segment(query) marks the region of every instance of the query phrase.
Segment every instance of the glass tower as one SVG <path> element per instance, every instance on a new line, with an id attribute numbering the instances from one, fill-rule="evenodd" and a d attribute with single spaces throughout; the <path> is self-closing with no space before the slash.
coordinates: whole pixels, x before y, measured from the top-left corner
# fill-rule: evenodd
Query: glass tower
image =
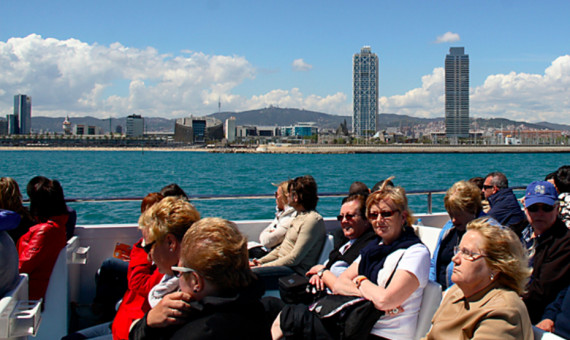
<path id="1" fill-rule="evenodd" d="M 14 96 L 14 115 L 17 120 L 17 124 L 19 124 L 16 134 L 30 134 L 31 130 L 31 97 L 23 94 L 19 94 Z"/>
<path id="2" fill-rule="evenodd" d="M 452 47 L 445 59 L 445 116 L 446 136 L 453 138 L 461 137 L 464 138 L 469 138 L 469 56 L 464 53 L 464 47 Z"/>
<path id="3" fill-rule="evenodd" d="M 372 53 L 370 46 L 364 46 L 361 51 L 353 56 L 353 118 L 352 131 L 356 136 L 369 137 L 376 133 L 376 122 L 378 111 L 378 58 L 376 54 Z"/>

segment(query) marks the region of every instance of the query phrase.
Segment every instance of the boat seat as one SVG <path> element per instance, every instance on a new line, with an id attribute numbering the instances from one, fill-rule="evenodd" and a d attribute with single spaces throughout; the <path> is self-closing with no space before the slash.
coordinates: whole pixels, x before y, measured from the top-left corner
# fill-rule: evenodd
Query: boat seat
<path id="1" fill-rule="evenodd" d="M 71 263 L 72 255 L 71 253 L 78 242 L 78 237 L 74 236 L 69 240 L 64 248 L 60 251 L 51 274 L 47 289 L 45 296 L 44 307 L 42 314 L 42 321 L 36 336 L 37 340 L 59 339 L 68 334 L 70 301 L 70 292 L 68 263 Z"/>
<path id="2" fill-rule="evenodd" d="M 435 313 L 439 306 L 442 299 L 442 288 L 440 284 L 429 280 L 423 292 L 421 305 L 420 310 L 418 314 L 418 319 L 414 339 L 420 339 L 426 335 L 429 330 L 431 326 L 431 321 Z"/>
<path id="3" fill-rule="evenodd" d="M 563 340 L 564 338 L 557 335 L 553 333 L 547 332 L 534 326 L 533 325 L 533 329 L 534 339 L 537 340 Z"/>
<path id="4" fill-rule="evenodd" d="M 330 252 L 333 250 L 334 246 L 334 238 L 332 234 L 327 234 L 326 237 L 322 250 L 319 257 L 318 264 L 323 264 L 328 260 Z"/>
<path id="5" fill-rule="evenodd" d="M 421 226 L 413 225 L 414 229 L 417 235 L 430 251 L 430 254 L 433 254 L 437 245 L 438 238 L 440 233 L 442 229 L 440 228 L 429 226 Z"/>
<path id="6" fill-rule="evenodd" d="M 39 326 L 40 316 L 40 300 L 36 301 L 28 301 L 28 274 L 20 274 L 17 284 L 11 291 L 7 292 L 5 296 L 0 299 L 0 339 L 26 339 L 28 335 L 34 335 Z"/>

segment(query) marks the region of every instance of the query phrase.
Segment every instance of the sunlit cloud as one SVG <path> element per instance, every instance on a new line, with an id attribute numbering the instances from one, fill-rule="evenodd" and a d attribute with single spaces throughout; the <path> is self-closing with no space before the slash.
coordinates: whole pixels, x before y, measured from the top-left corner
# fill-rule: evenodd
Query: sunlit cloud
<path id="1" fill-rule="evenodd" d="M 313 66 L 307 63 L 301 58 L 293 61 L 292 66 L 293 70 L 296 71 L 308 71 L 312 69 L 313 67 Z"/>
<path id="2" fill-rule="evenodd" d="M 459 34 L 451 32 L 448 31 L 442 35 L 437 37 L 435 43 L 450 43 L 460 41 L 460 37 Z"/>

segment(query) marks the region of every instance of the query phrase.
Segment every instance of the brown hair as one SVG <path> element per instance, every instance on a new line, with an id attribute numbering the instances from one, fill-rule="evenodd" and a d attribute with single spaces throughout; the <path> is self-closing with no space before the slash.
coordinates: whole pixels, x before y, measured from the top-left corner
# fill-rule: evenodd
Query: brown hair
<path id="1" fill-rule="evenodd" d="M 490 224 L 488 218 L 480 218 L 467 223 L 467 231 L 476 231 L 481 235 L 484 241 L 482 251 L 485 255 L 484 259 L 491 270 L 496 270 L 500 273 L 497 278 L 497 281 L 521 295 L 523 294 L 527 283 L 530 277 L 532 270 L 528 265 L 528 257 L 519 239 L 513 231 L 509 228 Z"/>
<path id="2" fill-rule="evenodd" d="M 153 205 L 162 200 L 164 197 L 162 194 L 154 192 L 155 193 L 150 193 L 145 196 L 142 201 L 141 204 L 141 213 L 143 213 L 149 208 Z"/>
<path id="3" fill-rule="evenodd" d="M 173 234 L 178 240 L 182 240 L 185 233 L 194 223 L 200 219 L 200 215 L 193 205 L 183 199 L 176 197 L 167 197 L 153 205 L 142 214 L 139 219 L 139 228 L 148 230 L 150 240 L 154 240 L 159 242 L 163 241 L 167 234 Z"/>
<path id="4" fill-rule="evenodd" d="M 22 201 L 22 196 L 19 187 L 17 183 L 13 178 L 9 177 L 0 177 L 0 209 L 10 210 L 18 213 L 21 217 L 29 220 L 33 220 L 33 219 L 28 209 L 23 206 Z"/>
<path id="5" fill-rule="evenodd" d="M 195 223 L 186 233 L 182 241 L 181 262 L 196 271 L 223 292 L 232 292 L 249 286 L 255 277 L 249 266 L 247 246 L 247 238 L 241 233 L 233 222 L 219 218 L 205 218 Z"/>

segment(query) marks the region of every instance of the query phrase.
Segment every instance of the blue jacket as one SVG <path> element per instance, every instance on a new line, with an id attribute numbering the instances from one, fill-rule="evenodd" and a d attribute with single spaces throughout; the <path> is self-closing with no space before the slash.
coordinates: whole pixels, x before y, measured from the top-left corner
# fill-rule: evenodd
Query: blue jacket
<path id="1" fill-rule="evenodd" d="M 491 209 L 486 213 L 501 224 L 505 226 L 511 226 L 517 224 L 526 219 L 525 215 L 516 197 L 510 188 L 500 190 L 488 198 Z"/>
<path id="2" fill-rule="evenodd" d="M 14 288 L 18 281 L 18 253 L 14 243 L 6 231 L 16 228 L 20 221 L 20 216 L 14 212 L 6 210 L 0 210 L 0 258 L 2 262 L 0 266 L 0 298 L 4 297 L 7 292 Z"/>
<path id="3" fill-rule="evenodd" d="M 558 294 L 556 300 L 555 300 L 547 306 L 543 315 L 542 319 L 549 319 L 554 321 L 554 333 L 568 339 L 570 338 L 570 294 L 567 294 L 568 288 L 567 286 Z"/>
<path id="4" fill-rule="evenodd" d="M 429 280 L 437 283 L 437 274 L 436 267 L 438 258 L 440 254 L 440 246 L 443 240 L 447 237 L 454 226 L 450 219 L 444 226 L 440 232 L 435 250 L 431 260 L 430 265 Z M 451 287 L 454 283 L 451 281 L 451 277 L 453 270 L 454 264 L 451 260 L 447 267 L 447 273 L 446 277 L 447 287 Z M 488 222 L 494 225 L 499 223 L 492 218 L 490 218 Z M 481 211 L 476 218 L 487 216 L 488 215 Z"/>

